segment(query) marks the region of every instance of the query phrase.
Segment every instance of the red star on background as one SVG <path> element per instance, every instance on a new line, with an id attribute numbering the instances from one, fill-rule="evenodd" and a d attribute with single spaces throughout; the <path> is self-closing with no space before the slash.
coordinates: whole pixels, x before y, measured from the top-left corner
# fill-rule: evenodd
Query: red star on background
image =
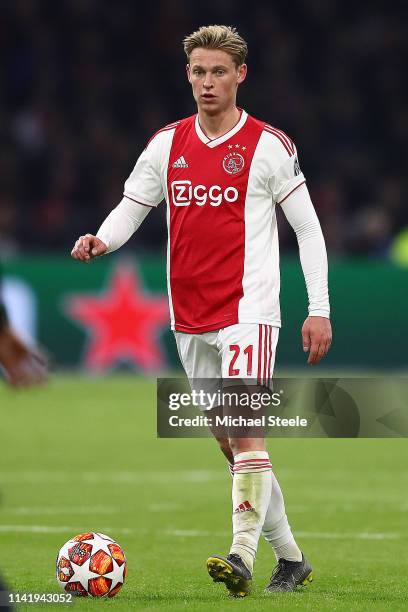
<path id="1" fill-rule="evenodd" d="M 88 368 L 99 371 L 107 369 L 121 360 L 128 360 L 144 370 L 158 369 L 164 365 L 164 358 L 158 340 L 159 331 L 168 323 L 169 316 L 167 298 L 149 296 L 143 292 L 136 273 L 131 268 L 122 265 L 115 270 L 107 290 L 100 296 L 81 295 L 70 298 L 67 308 L 69 315 L 87 329 L 90 335 L 85 356 L 85 363 Z"/>

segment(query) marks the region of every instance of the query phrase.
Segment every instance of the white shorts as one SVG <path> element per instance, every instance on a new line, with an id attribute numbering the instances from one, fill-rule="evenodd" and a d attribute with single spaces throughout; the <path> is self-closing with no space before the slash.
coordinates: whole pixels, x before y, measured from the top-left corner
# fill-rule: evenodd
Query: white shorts
<path id="1" fill-rule="evenodd" d="M 242 323 L 229 326 L 222 329 L 201 334 L 189 334 L 181 332 L 174 332 L 180 359 L 191 385 L 195 386 L 193 380 L 211 379 L 206 382 L 206 389 L 212 392 L 219 391 L 222 381 L 243 380 L 250 384 L 258 384 L 272 389 L 272 378 L 274 367 L 276 350 L 279 334 L 279 328 L 263 324 L 246 324 Z"/>

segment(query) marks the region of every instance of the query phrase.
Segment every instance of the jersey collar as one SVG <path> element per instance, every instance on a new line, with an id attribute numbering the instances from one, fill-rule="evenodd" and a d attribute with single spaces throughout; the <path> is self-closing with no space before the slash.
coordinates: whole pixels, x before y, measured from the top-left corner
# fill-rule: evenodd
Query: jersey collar
<path id="1" fill-rule="evenodd" d="M 248 115 L 243 109 L 241 115 L 241 116 L 237 124 L 230 130 L 226 133 L 221 136 L 214 139 L 211 139 L 207 137 L 201 128 L 199 123 L 198 114 L 196 115 L 195 122 L 195 127 L 196 133 L 199 139 L 210 148 L 213 148 L 223 143 L 229 139 L 237 133 L 244 125 L 247 119 Z"/>

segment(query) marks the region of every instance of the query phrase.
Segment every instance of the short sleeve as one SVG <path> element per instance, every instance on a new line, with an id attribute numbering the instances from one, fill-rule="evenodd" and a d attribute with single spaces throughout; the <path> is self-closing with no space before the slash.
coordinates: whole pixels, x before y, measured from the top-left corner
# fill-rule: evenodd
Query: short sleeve
<path id="1" fill-rule="evenodd" d="M 124 194 L 129 199 L 134 200 L 144 205 L 155 207 L 164 199 L 163 189 L 159 171 L 159 158 L 158 137 L 152 139 L 137 161 L 135 166 L 125 183 Z"/>
<path id="2" fill-rule="evenodd" d="M 293 145 L 293 154 L 284 156 L 287 158 L 281 161 L 281 163 L 268 179 L 268 187 L 272 194 L 273 200 L 276 203 L 280 204 L 298 187 L 305 182 L 305 178 L 300 168 L 296 149 Z"/>

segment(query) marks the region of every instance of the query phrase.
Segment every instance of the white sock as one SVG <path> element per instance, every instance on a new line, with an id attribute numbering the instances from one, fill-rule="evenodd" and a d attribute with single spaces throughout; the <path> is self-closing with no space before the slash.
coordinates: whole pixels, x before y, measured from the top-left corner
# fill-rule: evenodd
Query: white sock
<path id="1" fill-rule="evenodd" d="M 271 479 L 272 483 L 270 499 L 262 529 L 262 533 L 267 541 L 271 544 L 274 550 L 277 560 L 281 558 L 292 561 L 302 561 L 302 554 L 296 543 L 289 524 L 285 510 L 283 495 L 278 482 L 273 472 L 271 472 Z"/>
<path id="2" fill-rule="evenodd" d="M 235 476 L 234 475 L 234 465 L 232 464 L 228 461 L 228 466 L 231 477 Z"/>
<path id="3" fill-rule="evenodd" d="M 252 572 L 260 535 L 271 495 L 271 466 L 267 451 L 252 451 L 241 453 L 235 456 L 234 465 L 234 473 L 232 490 L 233 512 L 233 542 L 229 553 L 236 553 L 241 557 L 248 569 Z"/>

